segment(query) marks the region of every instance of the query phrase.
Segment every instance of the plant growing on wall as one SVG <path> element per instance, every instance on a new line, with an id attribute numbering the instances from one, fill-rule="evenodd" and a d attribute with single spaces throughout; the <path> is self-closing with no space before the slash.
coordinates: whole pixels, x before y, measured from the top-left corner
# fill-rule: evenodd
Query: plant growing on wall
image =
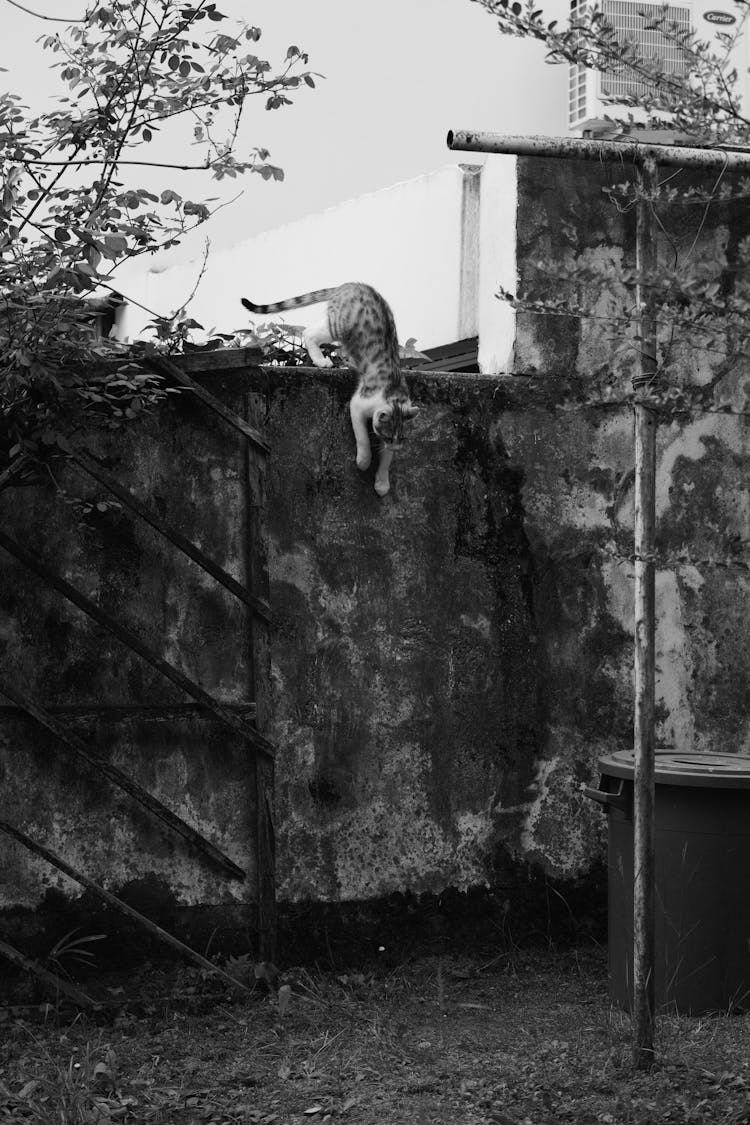
<path id="1" fill-rule="evenodd" d="M 167 393 L 160 379 L 134 357 L 106 363 L 118 347 L 98 334 L 89 298 L 95 292 L 113 295 L 112 272 L 124 260 L 175 245 L 182 235 L 211 218 L 213 200 L 187 198 L 181 184 L 185 171 L 200 171 L 216 181 L 251 173 L 271 181 L 284 178 L 263 147 L 239 151 L 240 124 L 248 99 L 255 98 L 270 111 L 289 105 L 295 91 L 315 84 L 305 52 L 291 45 L 277 67 L 256 53 L 261 31 L 250 24 L 229 30 L 223 13 L 206 0 L 113 0 L 89 5 L 85 15 L 72 23 L 44 16 L 62 27 L 39 40 L 58 71 L 63 90 L 53 107 L 35 114 L 13 92 L 0 95 L 0 392 L 4 423 L 0 445 L 4 461 L 23 453 L 65 452 L 78 427 L 123 425 L 157 403 Z M 164 137 L 182 139 L 185 156 L 175 163 L 164 159 Z"/>
<path id="2" fill-rule="evenodd" d="M 626 262 L 584 252 L 585 235 L 572 214 L 567 235 L 571 251 L 564 268 L 541 262 L 525 263 L 523 294 L 503 292 L 499 295 L 523 310 L 578 319 L 582 333 L 607 333 L 611 347 L 601 382 L 589 390 L 589 398 L 622 397 L 623 376 L 637 366 L 639 310 L 634 299 L 639 283 L 657 325 L 657 375 L 669 374 L 669 378 L 655 379 L 650 394 L 651 403 L 669 412 L 714 406 L 713 390 L 732 364 L 750 352 L 750 227 L 741 229 L 750 191 L 749 175 L 717 171 L 697 173 L 666 166 L 647 184 L 625 157 L 621 166 L 611 165 L 611 183 L 604 189 L 618 215 L 633 215 L 642 200 L 650 212 L 659 248 L 658 259 L 639 272 Z M 676 8 L 649 3 L 631 5 L 653 46 L 645 51 L 636 33 L 619 30 L 605 8 L 583 2 L 572 6 L 570 20 L 547 22 L 541 8 L 508 0 L 473 0 L 495 18 L 502 33 L 539 40 L 547 47 L 547 61 L 601 72 L 603 89 L 618 93 L 610 111 L 611 136 L 638 141 L 648 127 L 647 139 L 679 143 L 717 148 L 741 148 L 750 145 L 750 120 L 731 52 L 739 39 L 750 31 L 747 5 L 736 0 L 724 6 L 735 14 L 709 45 L 697 29 L 675 22 Z M 706 222 L 712 208 L 720 226 L 732 227 L 733 237 L 724 237 Z"/>

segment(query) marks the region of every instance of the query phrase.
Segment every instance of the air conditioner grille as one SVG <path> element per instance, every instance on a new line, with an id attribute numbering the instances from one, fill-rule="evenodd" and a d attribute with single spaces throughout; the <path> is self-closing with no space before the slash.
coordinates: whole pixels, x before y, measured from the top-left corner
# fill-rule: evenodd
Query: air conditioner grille
<path id="1" fill-rule="evenodd" d="M 664 73 L 683 74 L 687 71 L 687 55 L 679 43 L 673 41 L 672 35 L 647 25 L 661 19 L 671 25 L 675 33 L 690 31 L 690 9 L 684 7 L 634 3 L 630 0 L 603 0 L 601 11 L 621 40 L 635 45 L 643 58 L 657 65 Z M 626 63 L 610 67 L 600 75 L 601 96 L 614 101 L 627 97 L 636 97 L 649 93 L 653 85 L 645 78 L 640 80 Z"/>
<path id="2" fill-rule="evenodd" d="M 574 127 L 579 122 L 585 119 L 588 115 L 587 96 L 587 69 L 579 63 L 572 63 L 569 68 L 569 126 Z M 588 0 L 571 0 L 571 20 L 579 19 L 585 16 L 588 9 Z"/>

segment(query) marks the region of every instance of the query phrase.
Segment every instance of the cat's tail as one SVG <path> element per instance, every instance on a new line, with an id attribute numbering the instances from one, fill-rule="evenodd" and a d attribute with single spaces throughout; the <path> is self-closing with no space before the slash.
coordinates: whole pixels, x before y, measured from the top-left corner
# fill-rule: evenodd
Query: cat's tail
<path id="1" fill-rule="evenodd" d="M 269 304 L 255 304 L 245 297 L 241 298 L 242 305 L 252 313 L 263 314 L 271 314 L 294 308 L 311 305 L 328 300 L 335 291 L 335 287 L 315 291 L 296 297 Z"/>

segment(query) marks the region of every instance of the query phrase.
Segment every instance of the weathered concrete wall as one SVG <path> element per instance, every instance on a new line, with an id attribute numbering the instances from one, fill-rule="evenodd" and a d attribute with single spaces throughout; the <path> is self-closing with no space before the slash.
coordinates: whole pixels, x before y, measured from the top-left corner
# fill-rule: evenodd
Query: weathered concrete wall
<path id="1" fill-rule="evenodd" d="M 667 364 L 665 378 L 671 385 L 694 389 L 693 402 L 686 414 L 663 414 L 657 436 L 657 735 L 662 743 L 686 750 L 750 751 L 750 701 L 746 644 L 750 588 L 747 549 L 750 533 L 750 508 L 747 486 L 750 433 L 747 423 L 750 383 L 745 356 L 736 354 L 730 331 L 714 339 L 665 325 L 659 338 Z M 597 289 L 570 285 L 567 296 L 594 314 L 588 317 L 519 316 L 515 369 L 544 373 L 546 387 L 565 387 L 573 399 L 557 410 L 541 441 L 525 433 L 510 441 L 511 456 L 525 466 L 523 493 L 527 532 L 535 553 L 555 562 L 571 549 L 593 551 L 585 570 L 598 581 L 598 602 L 616 633 L 632 629 L 632 436 L 630 412 L 613 405 L 629 393 L 636 349 L 623 346 L 622 327 L 615 319 L 632 300 L 632 290 L 611 282 Z M 602 169 L 554 161 L 519 161 L 519 258 L 522 290 L 533 295 L 561 297 L 566 284 L 549 277 L 568 264 L 611 263 L 633 267 L 634 214 L 618 215 L 601 189 L 626 177 L 622 169 Z M 750 218 L 743 203 L 717 200 L 710 205 L 660 205 L 659 256 L 668 266 L 712 268 L 723 293 L 731 293 L 736 282 L 737 248 L 750 233 Z M 620 708 L 630 709 L 630 669 L 603 650 L 601 656 Z M 681 174 L 678 186 L 712 188 L 714 183 Z M 599 404 L 581 410 L 581 399 Z"/>
<path id="2" fill-rule="evenodd" d="M 571 305 L 586 305 L 592 317 L 519 314 L 514 371 L 530 376 L 489 380 L 460 376 L 412 377 L 413 393 L 422 408 L 408 447 L 395 463 L 393 492 L 381 503 L 354 468 L 344 389 L 317 375 L 300 390 L 283 381 L 271 396 L 269 419 L 275 452 L 269 471 L 272 592 L 280 618 L 274 651 L 278 738 L 283 748 L 278 779 L 281 895 L 289 899 L 363 899 L 396 891 L 517 885 L 535 870 L 553 879 L 579 881 L 601 862 L 603 821 L 579 787 L 596 779 L 599 755 L 632 745 L 632 415 L 626 401 L 633 369 L 633 349 L 622 349 L 617 318 L 630 294 L 611 282 L 597 290 L 570 286 Z M 750 750 L 747 634 L 750 587 L 744 546 L 750 539 L 750 509 L 746 484 L 750 446 L 747 419 L 721 410 L 748 411 L 744 366 L 677 340 L 671 340 L 678 380 L 705 387 L 705 399 L 691 414 L 665 418 L 658 439 L 657 697 L 659 742 L 685 749 Z M 559 296 L 566 289 L 552 274 L 569 263 L 633 264 L 634 216 L 617 214 L 601 189 L 623 174 L 587 166 L 528 160 L 518 163 L 518 257 L 522 290 Z M 700 207 L 667 217 L 671 240 L 661 251 L 687 250 L 699 235 L 695 253 L 728 264 L 749 223 L 724 204 L 705 217 Z"/>
<path id="3" fill-rule="evenodd" d="M 3 551 L 0 596 L 0 678 L 17 687 L 222 849 L 248 872 L 244 883 L 226 877 L 117 788 L 84 765 L 34 722 L 11 707 L 0 708 L 0 768 L 3 816 L 96 881 L 123 894 L 163 923 L 182 908 L 214 907 L 218 924 L 221 907 L 239 919 L 251 920 L 256 884 L 254 759 L 245 742 L 204 713 L 154 669 Z M 247 714 L 253 696 L 247 614 L 232 596 L 134 514 L 120 506 L 79 516 L 73 500 L 100 502 L 113 498 L 82 472 L 62 469 L 46 486 L 10 488 L 0 494 L 2 526 L 24 546 L 225 705 Z M 239 580 L 244 582 L 248 560 L 246 464 L 243 441 L 183 400 L 115 442 L 99 442 L 120 480 Z M 4 836 L 0 837 L 0 909 L 14 911 L 40 908 L 83 895 L 80 886 Z"/>
<path id="4" fill-rule="evenodd" d="M 272 453 L 264 481 L 272 610 L 272 736 L 278 747 L 276 820 L 279 896 L 288 905 L 377 902 L 392 896 L 485 888 L 514 904 L 535 877 L 563 888 L 594 879 L 601 865 L 604 823 L 579 786 L 596 780 L 599 754 L 630 745 L 632 718 L 632 417 L 625 399 L 633 367 L 609 322 L 629 295 L 612 282 L 596 291 L 570 291 L 570 300 L 593 309 L 595 317 L 518 315 L 514 377 L 411 374 L 413 396 L 422 407 L 407 446 L 394 460 L 392 493 L 378 500 L 369 473 L 357 472 L 347 405 L 354 381 L 347 371 L 249 369 L 240 353 L 194 354 L 183 361 L 229 400 L 250 392 L 263 398 Z M 750 750 L 747 635 L 750 624 L 750 593 L 744 548 L 750 537 L 746 368 L 673 341 L 682 377 L 705 389 L 704 399 L 690 414 L 667 417 L 658 431 L 658 738 L 685 749 Z M 77 539 L 46 502 L 12 512 L 6 494 L 2 517 L 19 530 L 32 527 L 38 549 L 114 606 L 223 699 L 247 701 L 244 617 L 127 519 L 104 520 Z M 159 843 L 139 852 L 133 828 L 112 828 L 102 797 L 50 766 L 73 820 L 65 822 L 49 797 L 43 741 L 19 765 L 12 715 L 3 726 L 7 802 L 50 840 L 94 863 L 103 878 L 122 882 L 156 872 L 179 903 L 241 902 L 242 892 L 198 876 Z M 2 596 L 5 671 L 22 668 L 25 681 L 50 702 L 88 706 L 94 693 L 114 703 L 176 702 L 153 677 L 117 656 L 108 641 L 14 576 Z M 543 273 L 572 262 L 633 261 L 633 215 L 616 216 L 603 196 L 604 171 L 519 160 L 518 205 L 520 283 L 528 292 L 565 291 Z M 234 439 L 210 427 L 205 438 L 166 415 L 130 458 L 139 489 L 174 513 L 239 576 L 247 551 L 241 464 Z M 130 761 L 235 856 L 253 864 L 248 834 L 253 800 L 246 760 L 220 733 L 172 727 L 169 743 L 155 725 L 135 736 L 104 716 L 97 720 L 118 762 Z M 703 224 L 698 251 L 730 265 L 745 224 L 723 206 Z M 36 905 L 54 882 L 23 855 L 7 862 L 16 888 L 6 899 Z M 674 236 L 689 248 L 702 218 L 695 209 Z"/>
<path id="5" fill-rule="evenodd" d="M 527 551 L 519 493 L 520 473 L 508 461 L 503 432 L 503 397 L 490 382 L 458 378 L 419 379 L 422 413 L 408 444 L 394 465 L 392 492 L 382 501 L 373 492 L 371 474 L 360 474 L 354 465 L 347 402 L 350 381 L 307 377 L 302 387 L 285 382 L 271 394 L 268 430 L 274 453 L 269 468 L 269 565 L 275 624 L 273 651 L 276 738 L 279 748 L 277 820 L 280 892 L 285 899 L 360 899 L 408 889 L 416 892 L 468 887 L 487 880 L 505 825 L 515 818 L 533 777 L 540 736 Z"/>

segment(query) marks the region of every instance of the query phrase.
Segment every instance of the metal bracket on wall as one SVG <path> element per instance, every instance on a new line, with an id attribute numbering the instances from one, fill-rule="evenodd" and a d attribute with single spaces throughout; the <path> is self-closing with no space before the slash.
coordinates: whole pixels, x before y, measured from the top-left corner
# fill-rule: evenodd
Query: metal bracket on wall
<path id="1" fill-rule="evenodd" d="M 171 829 L 182 837 L 213 862 L 217 864 L 233 878 L 244 879 L 247 873 L 200 833 L 127 775 L 91 750 L 81 739 L 66 730 L 55 718 L 16 688 L 0 680 L 0 692 L 54 735 L 57 740 L 99 773 L 103 775 L 128 794 Z"/>
<path id="2" fill-rule="evenodd" d="M 255 750 L 273 759 L 274 751 L 273 745 L 256 730 L 225 710 L 220 703 L 183 673 L 161 657 L 149 646 L 127 628 L 118 622 L 64 579 L 58 575 L 4 532 L 0 531 L 0 545 L 29 569 L 35 573 L 48 585 L 56 589 L 91 618 L 103 626 L 129 648 L 142 657 L 158 671 L 216 716 L 222 724 L 251 744 Z"/>
<path id="3" fill-rule="evenodd" d="M 219 977 L 235 989 L 249 995 L 254 991 L 226 972 L 133 908 L 74 868 L 50 850 L 39 844 L 24 832 L 0 819 L 0 830 L 90 891 L 109 905 L 137 922 L 160 940 L 212 974 Z"/>

